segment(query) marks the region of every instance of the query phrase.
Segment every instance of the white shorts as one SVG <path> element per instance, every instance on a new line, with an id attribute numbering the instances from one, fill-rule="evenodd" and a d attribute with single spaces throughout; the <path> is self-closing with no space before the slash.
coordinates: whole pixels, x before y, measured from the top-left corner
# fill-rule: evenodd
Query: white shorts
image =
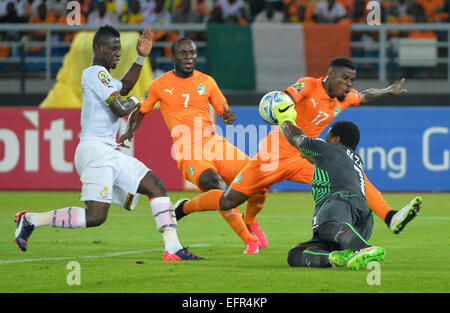
<path id="1" fill-rule="evenodd" d="M 110 203 L 114 203 L 131 210 L 137 203 L 140 196 L 137 192 L 140 183 L 143 178 L 150 170 L 140 161 L 115 149 L 115 147 L 99 141 L 83 141 L 78 144 L 75 154 L 75 158 L 74 162 L 82 184 L 81 201 L 96 201 Z"/>

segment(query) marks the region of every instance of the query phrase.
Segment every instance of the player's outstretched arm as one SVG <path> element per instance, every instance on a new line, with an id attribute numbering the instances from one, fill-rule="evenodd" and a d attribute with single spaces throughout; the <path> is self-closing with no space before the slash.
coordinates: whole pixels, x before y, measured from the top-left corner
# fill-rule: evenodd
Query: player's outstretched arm
<path id="1" fill-rule="evenodd" d="M 137 108 L 140 108 L 140 102 L 136 97 L 132 96 L 130 96 L 124 101 L 122 101 L 120 97 L 116 97 L 109 105 L 109 107 L 114 114 L 119 117 L 123 117 L 128 115 L 129 114 L 134 110 Z"/>
<path id="2" fill-rule="evenodd" d="M 387 95 L 393 95 L 395 96 L 400 95 L 407 92 L 407 89 L 403 88 L 403 85 L 405 81 L 405 78 L 402 78 L 400 81 L 393 84 L 383 89 L 371 88 L 361 92 L 361 103 L 366 103 Z"/>
<path id="3" fill-rule="evenodd" d="M 134 135 L 134 133 L 140 126 L 145 115 L 139 111 L 139 108 L 136 108 L 131 114 L 128 120 L 126 132 L 122 135 L 120 136 L 119 140 L 119 144 L 123 147 L 130 148 L 125 143 L 126 140 L 131 141 Z"/>
<path id="4" fill-rule="evenodd" d="M 284 122 L 280 125 L 280 129 L 284 136 L 286 137 L 290 144 L 299 149 L 300 144 L 303 142 L 304 138 L 306 138 L 304 133 L 300 127 L 296 126 L 294 122 L 288 120 Z"/>
<path id="5" fill-rule="evenodd" d="M 125 96 L 129 93 L 136 83 L 139 77 L 142 67 L 152 48 L 152 44 L 153 36 L 152 31 L 148 25 L 144 30 L 137 44 L 137 48 L 138 55 L 135 61 L 122 79 L 122 88 L 119 93 L 123 96 Z"/>

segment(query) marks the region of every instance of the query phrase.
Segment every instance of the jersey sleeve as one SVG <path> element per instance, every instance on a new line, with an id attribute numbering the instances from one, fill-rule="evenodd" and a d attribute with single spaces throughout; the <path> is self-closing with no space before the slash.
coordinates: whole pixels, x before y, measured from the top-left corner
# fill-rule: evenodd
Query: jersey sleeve
<path id="1" fill-rule="evenodd" d="M 156 103 L 159 99 L 159 85 L 157 81 L 158 80 L 153 80 L 149 85 L 142 99 L 141 100 L 141 107 L 139 111 L 144 114 L 148 114 L 152 109 Z"/>
<path id="2" fill-rule="evenodd" d="M 359 105 L 361 101 L 361 94 L 355 89 L 351 89 L 346 98 L 348 98 L 345 100 L 349 101 L 349 106 L 359 106 Z"/>
<path id="3" fill-rule="evenodd" d="M 312 84 L 314 84 L 306 78 L 301 78 L 297 80 L 297 82 L 291 85 L 284 90 L 285 93 L 289 93 L 294 99 L 296 103 L 298 103 L 305 97 L 311 92 L 309 91 L 313 88 Z"/>
<path id="4" fill-rule="evenodd" d="M 307 155 L 314 156 L 312 157 L 321 155 L 323 150 L 327 144 L 323 139 L 318 138 L 314 138 L 303 136 L 303 140 L 299 143 L 297 148 L 304 154 Z"/>
<path id="5" fill-rule="evenodd" d="M 115 98 L 120 97 L 120 90 L 113 83 L 113 79 L 106 69 L 100 68 L 92 72 L 93 73 L 89 80 L 90 80 L 89 85 L 94 91 L 97 96 L 104 101 L 108 106 Z"/>
<path id="6" fill-rule="evenodd" d="M 211 77 L 209 79 L 209 85 L 211 89 L 209 100 L 210 103 L 218 114 L 221 115 L 229 108 L 227 101 L 225 97 L 218 86 L 215 80 Z"/>

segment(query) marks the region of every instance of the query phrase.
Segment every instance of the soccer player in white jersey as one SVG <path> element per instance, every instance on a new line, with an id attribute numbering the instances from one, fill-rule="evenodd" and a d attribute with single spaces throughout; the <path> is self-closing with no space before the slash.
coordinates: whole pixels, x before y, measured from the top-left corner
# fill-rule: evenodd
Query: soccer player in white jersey
<path id="1" fill-rule="evenodd" d="M 123 101 L 120 96 L 126 96 L 137 81 L 145 59 L 150 53 L 152 46 L 152 35 L 150 27 L 146 27 L 138 41 L 137 48 L 138 56 L 124 77 L 119 81 L 110 75 L 109 70 L 115 68 L 119 61 L 121 53 L 120 34 L 115 28 L 106 25 L 99 28 L 94 36 L 93 45 L 94 53 L 93 64 L 85 69 L 82 74 L 82 88 L 83 100 L 81 116 L 81 131 L 80 140 L 75 153 L 75 165 L 82 184 L 81 200 L 85 202 L 85 208 L 73 206 L 42 213 L 33 213 L 29 211 L 19 212 L 16 216 L 15 242 L 22 251 L 26 251 L 28 239 L 33 230 L 41 226 L 49 226 L 61 228 L 82 228 L 99 226 L 105 222 L 111 202 L 129 209 L 135 205 L 140 194 L 148 195 L 152 212 L 156 221 L 157 228 L 161 233 L 165 244 L 164 261 L 192 260 L 204 259 L 193 254 L 180 244 L 177 234 L 177 222 L 164 182 L 160 179 L 140 161 L 117 150 L 118 146 L 116 140 L 120 119 L 140 107 L 139 99 L 132 96 Z"/>

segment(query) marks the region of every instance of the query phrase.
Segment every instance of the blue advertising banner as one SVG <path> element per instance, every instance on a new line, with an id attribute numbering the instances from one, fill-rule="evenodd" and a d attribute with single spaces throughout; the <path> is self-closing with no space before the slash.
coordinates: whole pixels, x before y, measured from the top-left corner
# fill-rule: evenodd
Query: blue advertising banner
<path id="1" fill-rule="evenodd" d="M 383 107 L 363 107 L 349 108 L 334 120 L 351 120 L 359 126 L 361 134 L 361 140 L 357 150 L 364 161 L 366 174 L 371 182 L 381 191 L 419 191 L 450 192 L 450 107 L 411 107 L 407 108 Z M 267 134 L 272 127 L 264 123 L 260 117 L 257 108 L 258 107 L 234 107 L 237 117 L 235 124 L 226 126 L 219 118 L 217 122 L 218 127 L 229 140 L 252 157 L 258 150 L 258 144 Z M 310 190 L 310 186 L 286 181 L 273 185 L 272 190 L 286 191 L 305 190 Z M 328 128 L 319 137 L 324 138 Z"/>

